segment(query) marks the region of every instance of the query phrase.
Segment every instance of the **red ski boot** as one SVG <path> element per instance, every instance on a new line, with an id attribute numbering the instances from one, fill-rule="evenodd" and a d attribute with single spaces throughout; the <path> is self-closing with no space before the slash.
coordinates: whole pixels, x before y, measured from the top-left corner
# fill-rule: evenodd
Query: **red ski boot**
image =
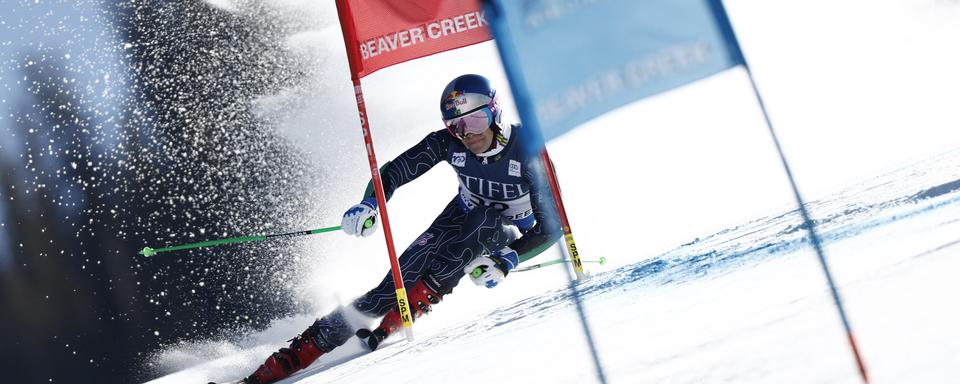
<path id="1" fill-rule="evenodd" d="M 410 301 L 414 320 L 430 312 L 433 304 L 438 304 L 442 299 L 443 294 L 439 293 L 439 285 L 432 276 L 428 275 L 422 279 L 417 281 L 414 285 L 408 292 L 408 300 Z M 371 351 L 376 350 L 380 343 L 391 334 L 403 326 L 398 307 L 393 307 L 384 317 L 378 327 L 372 331 L 368 329 L 361 329 L 357 330 L 356 335 L 367 344 Z"/>
<path id="2" fill-rule="evenodd" d="M 255 372 L 245 379 L 246 384 L 262 384 L 273 383 L 287 377 L 293 373 L 308 366 L 323 354 L 332 350 L 333 346 L 324 341 L 318 332 L 318 327 L 316 323 L 308 328 L 303 333 L 292 339 L 289 348 L 281 348 L 278 352 L 274 352 Z"/>

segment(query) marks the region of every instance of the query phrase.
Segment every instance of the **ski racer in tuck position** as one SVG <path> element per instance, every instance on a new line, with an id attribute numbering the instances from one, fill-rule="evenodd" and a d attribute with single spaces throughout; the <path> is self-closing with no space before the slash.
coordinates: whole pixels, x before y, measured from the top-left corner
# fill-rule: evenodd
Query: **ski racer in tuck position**
<path id="1" fill-rule="evenodd" d="M 477 284 L 492 288 L 499 284 L 518 264 L 542 252 L 559 238 L 560 229 L 541 158 L 537 156 L 526 156 L 523 147 L 529 135 L 518 125 L 503 125 L 500 121 L 501 112 L 496 92 L 485 77 L 469 74 L 453 79 L 443 91 L 440 108 L 446 128 L 429 134 L 419 143 L 382 167 L 383 185 L 387 200 L 401 186 L 413 180 L 444 160 L 453 167 L 459 177 L 459 191 L 432 223 L 398 258 L 414 319 L 426 313 L 456 286 L 465 273 Z M 251 384 L 272 383 L 308 366 L 322 355 L 345 343 L 351 336 L 356 335 L 372 349 L 402 326 L 393 280 L 389 271 L 380 284 L 352 302 L 349 308 L 340 307 L 319 319 L 291 341 L 290 345 L 273 354 L 244 381 Z M 362 201 L 346 211 L 342 220 L 342 230 L 348 234 L 367 237 L 378 228 L 377 202 L 370 184 Z M 346 314 L 347 310 L 358 312 L 373 318 L 383 317 L 379 326 L 372 330 L 362 328 L 355 331 Z M 366 228 L 368 220 L 374 223 Z"/>

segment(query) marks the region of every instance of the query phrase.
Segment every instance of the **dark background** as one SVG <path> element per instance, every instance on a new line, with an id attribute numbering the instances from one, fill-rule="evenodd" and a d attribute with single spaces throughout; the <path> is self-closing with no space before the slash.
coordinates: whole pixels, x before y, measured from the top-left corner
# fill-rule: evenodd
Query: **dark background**
<path id="1" fill-rule="evenodd" d="M 227 237 L 280 232 L 304 228 L 291 213 L 308 209 L 299 193 L 318 183 L 300 154 L 250 111 L 253 98 L 298 84 L 310 70 L 280 45 L 285 26 L 255 3 L 247 4 L 247 12 L 229 13 L 198 1 L 55 4 L 45 19 L 36 19 L 33 2 L 13 4 L 5 16 L 1 43 L 13 41 L 26 48 L 5 52 L 0 63 L 7 100 L 0 104 L 0 243 L 0 346 L 2 382 L 141 382 L 157 376 L 148 364 L 150 353 L 172 343 L 214 336 L 226 337 L 299 310 L 285 290 L 294 240 L 161 254 L 147 259 L 136 253 L 146 245 L 157 247 Z M 102 97 L 104 65 L 123 78 L 120 96 Z M 62 27 L 60 22 L 84 26 L 75 32 L 60 32 L 59 44 L 33 44 L 32 37 Z M 85 7 L 82 13 L 95 17 L 78 20 L 76 7 Z"/>

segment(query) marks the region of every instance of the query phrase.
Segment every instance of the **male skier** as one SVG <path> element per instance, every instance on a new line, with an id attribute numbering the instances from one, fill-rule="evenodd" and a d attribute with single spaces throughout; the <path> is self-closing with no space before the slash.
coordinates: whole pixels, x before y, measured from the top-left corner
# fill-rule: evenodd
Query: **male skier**
<path id="1" fill-rule="evenodd" d="M 540 253 L 556 241 L 561 233 L 541 158 L 535 155 L 527 156 L 523 148 L 530 135 L 519 125 L 501 125 L 501 112 L 496 92 L 485 77 L 469 74 L 453 79 L 443 91 L 440 104 L 445 129 L 431 133 L 419 143 L 382 167 L 383 187 L 387 200 L 401 186 L 423 174 L 442 161 L 449 163 L 459 175 L 459 192 L 432 223 L 398 258 L 414 319 L 426 313 L 456 286 L 465 273 L 478 285 L 494 288 L 518 264 Z M 291 340 L 290 346 L 272 354 L 245 382 L 251 384 L 273 383 L 309 365 L 319 357 L 344 343 L 355 334 L 372 349 L 402 326 L 392 277 L 389 271 L 380 284 L 351 303 L 351 309 L 373 318 L 384 317 L 377 328 L 356 330 L 349 324 L 343 306 L 317 320 L 301 334 Z M 370 184 L 362 201 L 346 211 L 342 220 L 342 228 L 347 234 L 366 237 L 375 232 L 378 226 L 377 202 Z"/>

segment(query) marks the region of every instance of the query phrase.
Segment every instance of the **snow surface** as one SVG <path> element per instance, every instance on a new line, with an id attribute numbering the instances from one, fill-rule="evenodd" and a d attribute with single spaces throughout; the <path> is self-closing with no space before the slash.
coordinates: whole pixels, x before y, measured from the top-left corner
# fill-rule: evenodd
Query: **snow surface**
<path id="1" fill-rule="evenodd" d="M 819 266 L 798 226 L 796 211 L 760 218 L 717 233 L 650 259 L 596 274 L 578 285 L 607 382 L 660 382 L 683 383 L 720 382 L 860 382 Z M 960 374 L 960 338 L 955 337 L 960 315 L 954 304 L 960 283 L 954 276 L 960 261 L 960 149 L 853 186 L 826 199 L 810 202 L 830 259 L 874 382 L 948 382 Z M 598 377 L 568 288 L 554 288 L 505 305 L 471 320 L 419 332 L 413 344 L 398 336 L 373 353 L 365 353 L 359 343 L 350 342 L 284 382 L 403 383 L 438 382 L 486 383 L 496 379 L 512 382 L 592 382 Z M 165 353 L 165 361 L 190 360 L 190 355 L 226 355 L 218 359 L 166 376 L 151 383 L 199 382 L 230 379 L 246 372 L 277 346 L 277 329 L 293 329 L 310 321 L 309 316 L 278 321 L 268 332 L 254 335 L 239 347 L 221 343 L 196 344 Z M 439 311 L 462 304 L 454 294 L 435 308 Z"/>
<path id="2" fill-rule="evenodd" d="M 783 173 L 743 70 L 733 70 L 606 115 L 550 143 L 575 235 L 586 259 L 605 256 L 612 262 L 579 286 L 607 382 L 739 382 L 854 383 L 860 380 L 817 259 L 806 241 Z M 959 51 L 950 49 L 960 34 L 960 6 L 950 1 L 813 1 L 794 3 L 727 0 L 726 5 L 821 235 L 873 382 L 948 382 L 960 376 L 960 311 L 956 306 L 960 196 L 951 186 L 960 178 L 960 121 L 955 106 L 960 97 Z M 444 382 L 594 382 L 597 377 L 562 268 L 553 267 L 510 276 L 503 286 L 488 291 L 465 282 L 431 314 L 416 323 L 414 344 L 397 338 L 375 353 L 364 354 L 358 345 L 345 345 L 286 382 L 403 383 Z M 304 240 L 304 282 L 294 293 L 313 310 L 308 314 L 280 319 L 263 332 L 240 332 L 224 338 L 181 343 L 155 353 L 147 366 L 162 376 L 153 383 L 203 382 L 243 377 L 312 321 L 374 285 L 387 270 L 384 242 L 380 234 L 364 239 L 333 236 Z M 310 216 L 335 218 L 359 196 L 368 177 L 335 11 L 294 1 L 278 1 L 278 7 L 308 10 L 324 23 L 288 38 L 286 45 L 325 66 L 312 80 L 317 90 L 299 89 L 260 98 L 260 114 L 278 122 L 291 142 L 306 143 L 304 150 L 336 180 L 317 193 L 325 197 Z M 439 127 L 434 99 L 448 80 L 462 73 L 483 73 L 499 84 L 507 84 L 492 44 L 481 44 L 383 70 L 363 80 L 379 159 L 387 160 Z M 455 188 L 452 172 L 442 166 L 398 192 L 389 205 L 397 244 L 402 250 L 432 219 Z M 217 0 L 217 7 L 233 10 L 239 3 Z M 534 260 L 559 258 L 556 248 Z M 509 89 L 500 86 L 501 95 L 510 101 Z"/>

